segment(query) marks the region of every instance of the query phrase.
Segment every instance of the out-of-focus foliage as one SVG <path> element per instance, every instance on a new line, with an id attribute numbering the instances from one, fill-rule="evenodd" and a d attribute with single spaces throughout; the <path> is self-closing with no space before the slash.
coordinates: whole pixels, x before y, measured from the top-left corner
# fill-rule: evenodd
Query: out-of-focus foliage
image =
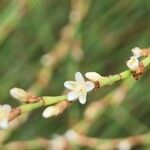
<path id="1" fill-rule="evenodd" d="M 54 71 L 54 75 L 51 81 L 48 85 L 39 95 L 60 95 L 64 89 L 63 84 L 65 80 L 73 79 L 75 71 L 80 71 L 84 73 L 90 71 L 95 71 L 105 75 L 113 74 L 126 69 L 125 62 L 131 54 L 130 49 L 136 46 L 143 47 L 148 47 L 150 44 L 150 0 L 91 0 L 90 3 L 89 9 L 86 16 L 79 26 L 76 36 L 81 40 L 84 57 L 79 63 L 74 60 L 71 52 L 69 52 L 65 59 L 62 61 Z M 69 15 L 71 8 L 70 0 L 24 0 L 25 2 L 18 0 L 1 0 L 0 3 L 0 102 L 15 105 L 19 104 L 9 96 L 9 89 L 16 86 L 26 89 L 36 80 L 38 70 L 41 66 L 40 61 L 41 56 L 50 51 L 55 47 L 60 39 L 60 35 L 62 28 L 66 25 L 69 20 Z M 149 71 L 147 71 L 140 81 L 138 81 L 126 96 L 125 100 L 118 109 L 110 107 L 106 110 L 100 119 L 98 118 L 91 127 L 88 133 L 90 136 L 110 138 L 128 136 L 148 132 L 150 129 L 150 91 L 149 93 L 150 85 Z M 99 99 L 117 87 L 120 83 L 107 87 L 105 87 L 89 95 L 87 105 L 80 105 L 78 102 L 73 104 L 66 112 L 57 117 L 51 118 L 46 120 L 42 118 L 41 113 L 43 109 L 38 110 L 32 113 L 27 121 L 10 134 L 9 140 L 24 140 L 39 137 L 45 137 L 50 138 L 53 134 L 64 133 L 67 129 L 75 124 L 83 118 L 83 110 L 93 101 Z"/>

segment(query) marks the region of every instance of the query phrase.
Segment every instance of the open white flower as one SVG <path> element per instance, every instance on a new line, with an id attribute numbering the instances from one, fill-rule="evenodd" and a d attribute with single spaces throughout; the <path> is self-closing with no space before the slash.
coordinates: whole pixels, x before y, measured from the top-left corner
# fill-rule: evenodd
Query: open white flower
<path id="1" fill-rule="evenodd" d="M 99 74 L 96 72 L 87 72 L 85 75 L 87 79 L 91 80 L 91 81 L 95 82 L 99 81 L 98 82 L 103 78 L 105 77 L 103 77 Z"/>
<path id="2" fill-rule="evenodd" d="M 67 95 L 69 101 L 72 101 L 78 98 L 79 98 L 79 100 L 81 104 L 85 104 L 86 100 L 87 92 L 89 92 L 93 90 L 95 86 L 93 82 L 89 81 L 85 81 L 81 73 L 80 72 L 76 72 L 78 73 L 75 73 L 75 80 L 77 81 L 66 81 L 64 84 L 64 86 L 68 89 L 72 91 L 68 93 L 68 97 Z"/>
<path id="3" fill-rule="evenodd" d="M 132 52 L 135 57 L 137 58 L 141 57 L 141 54 L 142 50 L 138 47 L 134 47 L 136 48 L 131 49 Z"/>
<path id="4" fill-rule="evenodd" d="M 133 71 L 136 71 L 139 66 L 139 60 L 134 56 L 130 57 L 130 58 L 126 63 L 128 68 Z"/>
<path id="5" fill-rule="evenodd" d="M 4 104 L 5 105 L 0 105 L 0 128 L 3 128 L 4 129 L 8 127 L 8 121 L 9 113 L 11 110 L 11 106 L 10 105 Z"/>

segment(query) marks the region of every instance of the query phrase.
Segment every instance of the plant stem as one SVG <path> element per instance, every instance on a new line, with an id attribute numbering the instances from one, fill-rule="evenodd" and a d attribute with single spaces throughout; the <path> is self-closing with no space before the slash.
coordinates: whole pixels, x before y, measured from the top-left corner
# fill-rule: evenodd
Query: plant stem
<path id="1" fill-rule="evenodd" d="M 67 99 L 67 96 L 65 95 L 61 96 L 57 96 L 53 97 L 47 96 L 42 97 L 40 101 L 35 103 L 21 105 L 19 108 L 21 109 L 21 113 L 28 112 L 32 110 L 40 107 L 44 105 L 46 106 L 49 105 L 55 104 L 59 102 L 63 101 Z"/>
<path id="2" fill-rule="evenodd" d="M 106 77 L 102 78 L 104 79 L 99 81 L 100 82 L 100 86 L 103 87 L 103 86 L 112 84 L 117 81 L 127 79 L 132 73 L 132 71 L 131 70 L 128 70 L 124 71 L 120 73 Z M 150 63 L 150 56 L 149 56 L 142 61 L 141 62 L 143 63 L 144 67 L 147 67 Z"/>
<path id="3" fill-rule="evenodd" d="M 24 104 L 20 106 L 13 109 L 12 110 L 9 114 L 9 116 L 8 120 L 11 121 L 22 114 L 25 113 L 29 112 L 33 110 L 42 106 L 45 106 L 55 104 L 59 102 L 63 101 L 67 99 L 67 96 L 65 95 L 61 95 L 63 96 L 58 96 L 52 97 L 48 96 L 40 97 L 41 99 L 37 102 L 36 103 Z"/>
<path id="4" fill-rule="evenodd" d="M 63 101 L 67 99 L 67 95 L 63 95 L 61 96 L 57 96 L 53 97 L 49 96 L 45 96 L 41 97 L 41 100 L 35 103 L 24 104 L 16 108 L 10 113 L 9 120 L 10 121 L 17 117 L 18 116 L 23 113 L 29 112 L 35 109 L 45 105 L 45 106 L 55 104 L 59 102 Z M 118 74 L 113 75 L 106 77 L 102 78 L 104 79 L 98 82 L 100 82 L 100 87 L 104 87 L 103 86 L 112 84 L 117 81 L 122 80 L 124 80 L 128 78 L 132 73 L 132 71 L 131 70 L 128 70 L 124 71 Z M 147 67 L 150 63 L 150 56 L 149 56 L 142 61 L 141 62 L 143 63 L 144 67 Z"/>

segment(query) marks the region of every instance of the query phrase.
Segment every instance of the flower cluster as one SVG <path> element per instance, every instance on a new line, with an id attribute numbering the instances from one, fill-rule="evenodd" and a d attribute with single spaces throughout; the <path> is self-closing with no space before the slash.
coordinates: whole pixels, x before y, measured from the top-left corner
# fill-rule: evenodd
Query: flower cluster
<path id="1" fill-rule="evenodd" d="M 87 93 L 91 91 L 96 87 L 96 83 L 98 82 L 98 85 L 102 79 L 103 80 L 104 77 L 95 72 L 89 72 L 85 74 L 86 78 L 91 81 L 85 81 L 81 73 L 80 72 L 76 72 L 78 73 L 75 73 L 75 81 L 66 81 L 64 84 L 64 85 L 67 89 L 72 90 L 68 93 L 67 98 L 69 101 L 73 101 L 77 99 L 79 99 L 79 101 L 81 104 L 85 104 L 86 103 L 86 99 Z M 139 70 L 140 66 L 141 68 L 139 59 L 142 55 L 142 50 L 140 48 L 136 47 L 131 50 L 133 54 L 133 55 L 126 63 L 128 68 L 134 72 L 135 72 L 135 80 L 136 78 L 139 79 L 136 76 L 137 69 L 139 71 Z M 139 75 L 139 73 L 138 71 L 138 75 Z"/>
<path id="2" fill-rule="evenodd" d="M 80 72 L 76 72 L 75 75 L 75 81 L 66 81 L 64 84 L 64 85 L 67 89 L 71 90 L 67 95 L 67 100 L 71 102 L 77 99 L 79 99 L 79 101 L 81 104 L 85 104 L 87 99 L 87 93 L 91 91 L 95 88 L 96 88 L 96 83 L 100 81 L 103 77 L 98 74 L 99 73 L 93 72 L 89 72 L 85 74 L 86 78 L 90 80 L 91 81 L 85 81 L 85 80 Z M 61 113 L 68 105 L 68 103 L 61 103 L 59 104 L 61 105 L 57 104 L 54 106 L 50 106 L 45 109 L 42 114 L 44 118 L 49 118 L 47 117 L 55 116 Z"/>
<path id="3" fill-rule="evenodd" d="M 47 118 L 58 114 L 59 112 L 59 108 L 58 110 L 56 106 L 50 106 L 48 107 L 43 111 L 42 116 L 45 118 Z"/>
<path id="4" fill-rule="evenodd" d="M 86 103 L 86 99 L 87 93 L 91 91 L 96 87 L 95 83 L 100 82 L 101 79 L 102 81 L 104 77 L 95 72 L 89 72 L 85 74 L 86 78 L 90 80 L 91 81 L 85 81 L 81 73 L 80 72 L 76 72 L 78 73 L 75 73 L 75 81 L 66 81 L 64 84 L 64 85 L 67 89 L 72 90 L 68 93 L 67 98 L 69 101 L 73 101 L 77 99 L 79 99 L 79 101 L 81 104 L 85 104 Z M 134 72 L 136 72 L 141 67 L 140 64 L 139 58 L 142 56 L 142 50 L 140 48 L 136 47 L 131 50 L 133 54 L 133 55 L 126 63 L 128 68 Z M 136 75 L 135 73 L 135 78 L 137 78 Z"/>

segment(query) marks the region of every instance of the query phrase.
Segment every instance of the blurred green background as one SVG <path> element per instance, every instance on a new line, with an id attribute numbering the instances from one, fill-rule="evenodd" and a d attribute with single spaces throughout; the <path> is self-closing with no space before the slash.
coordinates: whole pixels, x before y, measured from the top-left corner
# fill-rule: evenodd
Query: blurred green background
<path id="1" fill-rule="evenodd" d="M 1 0 L 0 3 L 0 100 L 2 104 L 7 103 L 16 106 L 20 104 L 9 96 L 9 90 L 15 86 L 27 89 L 36 81 L 39 70 L 42 66 L 40 60 L 43 55 L 49 52 L 52 52 L 62 38 L 62 29 L 72 21 L 74 33 L 70 41 L 68 39 L 67 43 L 71 43 L 65 56 L 52 71 L 53 75 L 46 86 L 36 94 L 39 95 L 61 95 L 64 89 L 63 82 L 69 79 L 73 79 L 75 71 L 81 71 L 83 74 L 89 71 L 96 71 L 103 75 L 108 75 L 123 71 L 127 68 L 125 63 L 131 54 L 130 49 L 137 46 L 142 47 L 149 47 L 150 39 L 150 0 L 83 0 L 83 10 L 86 6 L 86 12 L 81 20 L 73 21 L 69 17 L 75 3 L 80 3 L 81 0 L 74 1 L 68 0 Z M 149 79 L 150 71 L 148 70 L 144 75 L 129 91 L 126 95 L 125 100 L 119 107 L 109 107 L 102 113 L 101 118 L 97 118 L 88 130 L 87 135 L 95 137 L 108 138 L 126 137 L 133 135 L 147 133 L 150 129 L 150 77 Z M 89 95 L 87 104 L 83 105 L 75 103 L 60 116 L 47 119 L 42 118 L 41 114 L 44 108 L 39 109 L 31 113 L 26 121 L 11 132 L 6 141 L 30 140 L 39 137 L 51 138 L 53 134 L 61 134 L 79 122 L 83 117 L 83 113 L 87 105 L 94 101 L 101 98 L 119 86 L 122 83 L 120 82 L 111 86 L 105 87 Z M 74 49 L 74 42 L 79 44 L 80 50 L 76 51 L 76 46 Z M 136 149 L 142 149 L 140 147 Z"/>

